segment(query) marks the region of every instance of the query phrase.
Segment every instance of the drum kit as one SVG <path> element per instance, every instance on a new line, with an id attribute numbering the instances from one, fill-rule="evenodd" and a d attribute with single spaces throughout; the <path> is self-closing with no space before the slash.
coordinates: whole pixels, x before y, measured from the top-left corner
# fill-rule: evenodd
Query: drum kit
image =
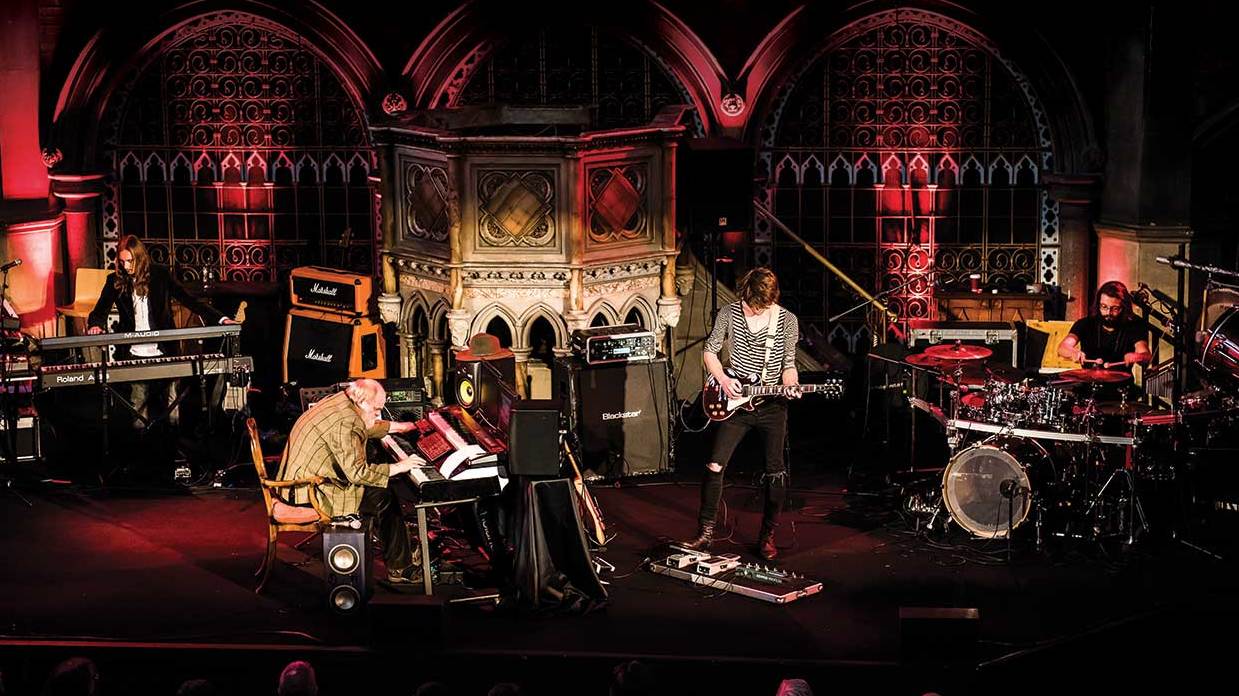
<path id="1" fill-rule="evenodd" d="M 926 496 L 914 494 L 908 509 L 930 514 L 929 526 L 947 518 L 975 538 L 1009 540 L 1016 530 L 1033 520 L 1038 547 L 1045 531 L 1056 536 L 1087 539 L 1124 537 L 1129 544 L 1150 527 L 1136 488 L 1142 475 L 1174 478 L 1175 470 L 1150 464 L 1160 459 L 1154 454 L 1136 458 L 1132 452 L 1144 442 L 1166 443 L 1170 438 L 1154 432 L 1177 422 L 1170 411 L 1155 411 L 1140 403 L 1129 401 L 1131 373 L 1120 370 L 1089 368 L 1060 372 L 1041 379 L 1028 377 L 1021 369 L 988 361 L 993 352 L 988 347 L 956 343 L 935 345 L 904 359 L 908 367 L 929 373 L 937 381 L 939 405 L 932 408 L 945 426 L 950 456 L 935 494 L 940 500 L 926 506 Z M 913 403 L 924 410 L 929 401 L 913 398 Z M 1146 471 L 1135 466 L 1137 461 L 1147 463 Z"/>

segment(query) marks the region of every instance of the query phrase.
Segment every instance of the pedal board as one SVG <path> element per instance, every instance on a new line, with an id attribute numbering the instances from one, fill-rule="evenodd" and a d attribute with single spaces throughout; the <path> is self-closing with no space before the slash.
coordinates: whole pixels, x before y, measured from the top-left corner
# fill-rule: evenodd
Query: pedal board
<path id="1" fill-rule="evenodd" d="M 807 596 L 819 593 L 823 584 L 782 569 L 766 567 L 755 564 L 740 564 L 738 554 L 724 554 L 716 556 L 679 548 L 675 553 L 660 561 L 652 562 L 648 567 L 651 572 L 676 578 L 715 589 L 734 593 L 772 603 L 785 604 Z"/>

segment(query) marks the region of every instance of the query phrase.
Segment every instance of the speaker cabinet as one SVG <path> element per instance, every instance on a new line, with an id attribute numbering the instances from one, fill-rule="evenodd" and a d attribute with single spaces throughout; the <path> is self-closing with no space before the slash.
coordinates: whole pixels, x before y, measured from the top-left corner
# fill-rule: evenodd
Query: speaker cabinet
<path id="1" fill-rule="evenodd" d="M 753 213 L 755 154 L 752 148 L 733 140 L 713 138 L 709 139 L 693 139 L 686 142 L 687 147 L 680 149 L 677 164 L 677 189 L 679 196 L 677 207 L 682 222 L 690 222 L 693 234 L 700 235 L 737 230 L 751 230 L 753 226 Z"/>
<path id="2" fill-rule="evenodd" d="M 508 435 L 508 471 L 511 476 L 555 477 L 560 475 L 559 430 L 561 411 L 561 402 L 555 399 L 547 400 L 522 400 L 514 403 L 510 416 Z"/>
<path id="3" fill-rule="evenodd" d="M 556 360 L 554 384 L 557 396 L 564 401 L 569 427 L 578 437 L 582 456 L 581 466 L 606 479 L 666 472 L 673 468 L 674 456 L 670 434 L 669 364 L 665 355 L 646 362 L 622 363 L 587 366 L 573 356 Z"/>
<path id="4" fill-rule="evenodd" d="M 347 614 L 356 613 L 364 607 L 373 591 L 372 555 L 369 545 L 369 523 L 362 517 L 359 528 L 338 524 L 327 525 L 322 533 L 323 555 L 329 606 L 335 611 Z"/>
<path id="5" fill-rule="evenodd" d="M 483 404 L 490 404 L 497 399 L 501 388 L 499 381 L 505 382 L 509 389 L 515 390 L 515 357 L 511 350 L 504 349 L 497 353 L 483 357 L 462 358 L 462 353 L 457 353 L 453 383 L 453 392 L 456 404 L 471 412 L 476 410 Z"/>
<path id="6" fill-rule="evenodd" d="M 366 317 L 353 317 L 327 312 L 294 308 L 289 311 L 285 325 L 283 375 L 284 382 L 295 381 L 302 386 L 324 386 L 354 378 L 382 379 L 386 373 L 385 350 L 381 325 Z"/>
<path id="7" fill-rule="evenodd" d="M 40 425 L 38 417 L 32 414 L 19 416 L 16 420 L 15 437 L 8 432 L 8 419 L 0 413 L 0 465 L 3 465 L 11 440 L 15 440 L 16 450 L 16 461 L 22 462 L 35 461 L 41 457 Z"/>

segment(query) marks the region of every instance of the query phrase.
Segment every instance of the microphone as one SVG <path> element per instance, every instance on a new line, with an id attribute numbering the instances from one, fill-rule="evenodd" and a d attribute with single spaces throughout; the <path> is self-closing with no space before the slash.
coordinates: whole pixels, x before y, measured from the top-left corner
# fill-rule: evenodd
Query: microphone
<path id="1" fill-rule="evenodd" d="M 0 265 L 0 272 L 8 271 L 23 264 L 23 260 L 20 258 L 16 258 L 11 261 Z"/>
<path id="2" fill-rule="evenodd" d="M 1178 256 L 1173 256 L 1169 257 L 1163 256 L 1159 256 L 1155 259 L 1157 263 L 1159 263 L 1177 268 L 1190 268 L 1187 262 L 1182 258 Z"/>
<path id="3" fill-rule="evenodd" d="M 1027 491 L 1027 489 L 1019 485 L 1018 481 L 1014 479 L 1006 479 L 1000 482 L 999 491 L 1002 497 L 1007 498 L 1012 498 L 1021 493 Z"/>
<path id="4" fill-rule="evenodd" d="M 1143 292 L 1147 295 L 1151 294 L 1154 298 L 1168 306 L 1173 307 L 1178 305 L 1178 302 L 1161 291 L 1155 288 L 1148 286 L 1142 282 L 1138 283 L 1139 290 Z"/>

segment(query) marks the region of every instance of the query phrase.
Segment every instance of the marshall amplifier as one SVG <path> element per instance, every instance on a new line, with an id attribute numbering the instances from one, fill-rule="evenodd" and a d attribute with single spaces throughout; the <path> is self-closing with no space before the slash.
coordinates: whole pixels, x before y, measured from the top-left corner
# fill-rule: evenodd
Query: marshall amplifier
<path id="1" fill-rule="evenodd" d="M 386 375 L 385 350 L 381 325 L 365 317 L 350 317 L 339 314 L 302 309 L 290 309 L 286 321 L 284 343 L 283 378 L 285 382 L 295 381 L 304 387 L 324 386 L 355 378 L 383 379 Z"/>
<path id="2" fill-rule="evenodd" d="M 587 364 L 592 365 L 619 362 L 632 362 L 652 359 L 657 355 L 656 341 L 653 332 L 646 330 L 635 324 L 624 324 L 573 331 L 571 345 L 575 355 Z"/>
<path id="3" fill-rule="evenodd" d="M 370 304 L 373 291 L 373 279 L 366 276 L 320 267 L 308 266 L 295 268 L 291 272 L 290 292 L 292 305 L 296 307 L 344 313 L 358 316 L 372 314 Z"/>
<path id="4" fill-rule="evenodd" d="M 569 430 L 575 433 L 580 444 L 582 469 L 602 478 L 613 478 L 666 472 L 673 468 L 674 456 L 671 439 L 668 359 L 664 355 L 642 363 L 619 363 L 591 366 L 574 357 L 559 358 L 554 365 L 554 393 L 563 402 Z"/>

